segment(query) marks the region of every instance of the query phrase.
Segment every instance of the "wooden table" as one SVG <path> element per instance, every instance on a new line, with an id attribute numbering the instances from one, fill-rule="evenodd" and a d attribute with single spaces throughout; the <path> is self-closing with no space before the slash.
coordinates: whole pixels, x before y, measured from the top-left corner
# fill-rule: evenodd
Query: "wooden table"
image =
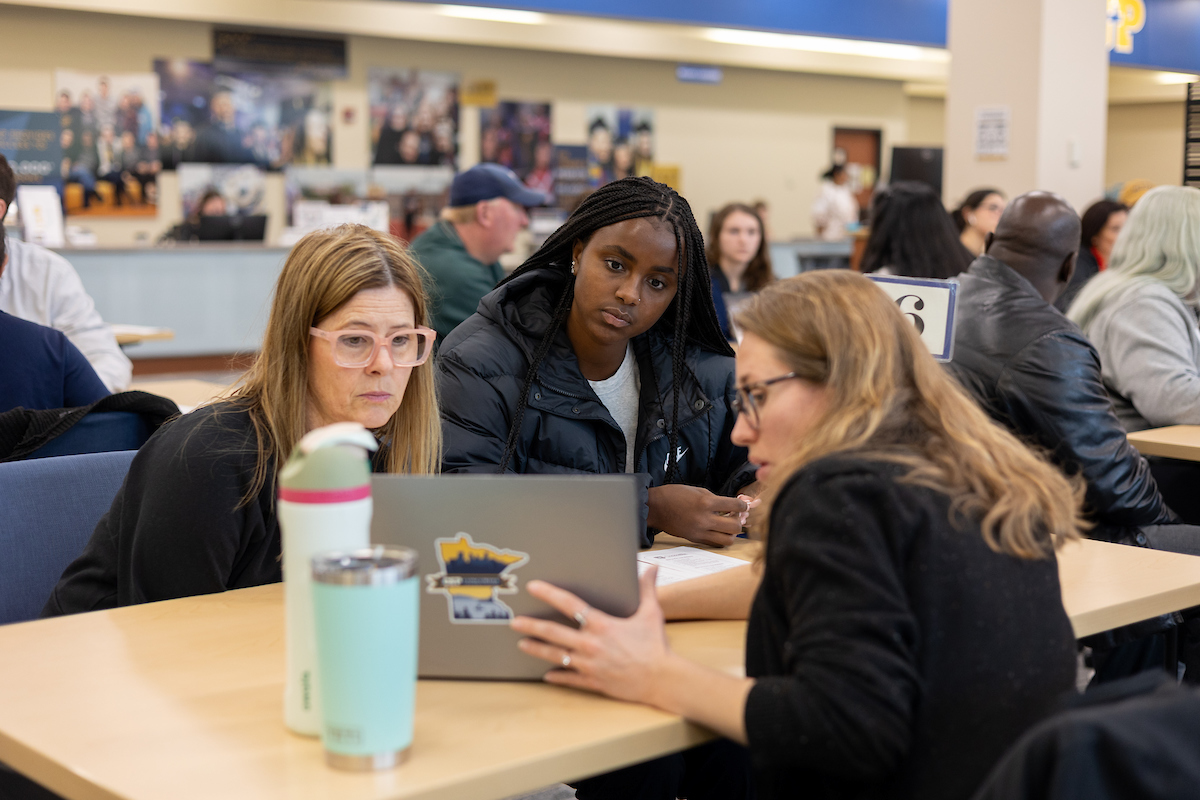
<path id="1" fill-rule="evenodd" d="M 72 800 L 150 800 L 314 798 L 412 798 L 454 800 L 492 800 L 609 770 L 697 744 L 710 737 L 706 731 L 670 714 L 539 683 L 419 681 L 413 759 L 396 770 L 364 775 L 333 771 L 325 766 L 318 741 L 287 733 L 282 722 L 283 661 L 282 588 L 277 585 L 0 627 L 0 759 Z M 1066 609 L 1079 636 L 1200 603 L 1200 558 L 1087 541 L 1063 547 L 1059 557 Z M 745 622 L 672 622 L 667 628 L 673 647 L 684 655 L 730 674 L 741 675 Z M 725 552 L 752 558 L 758 545 L 747 541 Z"/>
<path id="2" fill-rule="evenodd" d="M 167 328 L 121 324 L 111 324 L 110 326 L 119 345 L 124 346 L 136 344 L 145 341 L 174 339 L 175 335 L 173 331 Z"/>
<path id="3" fill-rule="evenodd" d="M 1200 461 L 1200 425 L 1177 425 L 1150 429 L 1128 434 L 1128 441 L 1132 444 L 1144 455 L 1158 456 L 1193 461 Z"/>
<path id="4" fill-rule="evenodd" d="M 219 383 L 195 379 L 170 379 L 168 380 L 134 380 L 129 390 L 142 391 L 168 398 L 176 402 L 185 413 L 205 402 L 221 396 L 231 388 Z"/>

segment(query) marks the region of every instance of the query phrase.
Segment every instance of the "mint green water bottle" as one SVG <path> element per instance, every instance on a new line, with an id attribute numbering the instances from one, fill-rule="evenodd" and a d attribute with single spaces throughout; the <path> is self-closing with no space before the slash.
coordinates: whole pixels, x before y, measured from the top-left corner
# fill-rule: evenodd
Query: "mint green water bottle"
<path id="1" fill-rule="evenodd" d="M 317 681 L 321 698 L 322 737 L 327 763 L 337 768 L 360 771 L 391 768 L 405 760 L 412 742 L 417 669 L 419 585 L 416 554 L 412 549 L 377 547 L 371 549 L 321 554 L 312 559 L 313 597 L 317 653 Z"/>

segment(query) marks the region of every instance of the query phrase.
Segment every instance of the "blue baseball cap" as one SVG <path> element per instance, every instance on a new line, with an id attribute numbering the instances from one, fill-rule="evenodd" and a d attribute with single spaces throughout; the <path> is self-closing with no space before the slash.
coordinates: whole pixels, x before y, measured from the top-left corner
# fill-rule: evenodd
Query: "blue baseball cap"
<path id="1" fill-rule="evenodd" d="M 503 197 L 523 207 L 528 208 L 545 204 L 549 200 L 544 193 L 529 188 L 523 185 L 512 170 L 496 163 L 482 163 L 456 175 L 451 185 L 448 203 L 450 207 L 470 206 L 482 201 Z"/>

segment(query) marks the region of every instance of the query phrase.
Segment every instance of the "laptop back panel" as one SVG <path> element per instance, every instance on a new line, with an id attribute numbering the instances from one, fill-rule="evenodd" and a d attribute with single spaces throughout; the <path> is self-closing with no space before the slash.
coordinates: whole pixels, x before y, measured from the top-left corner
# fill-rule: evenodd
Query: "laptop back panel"
<path id="1" fill-rule="evenodd" d="M 579 595 L 592 606 L 615 615 L 628 616 L 636 610 L 638 599 L 636 560 L 638 537 L 637 491 L 632 476 L 534 476 L 462 475 L 428 476 L 378 475 L 373 477 L 372 543 L 411 547 L 418 552 L 421 583 L 419 674 L 426 678 L 540 679 L 549 666 L 517 649 L 518 636 L 508 627 L 511 617 L 522 614 L 567 621 L 524 590 L 530 579 L 543 579 Z"/>

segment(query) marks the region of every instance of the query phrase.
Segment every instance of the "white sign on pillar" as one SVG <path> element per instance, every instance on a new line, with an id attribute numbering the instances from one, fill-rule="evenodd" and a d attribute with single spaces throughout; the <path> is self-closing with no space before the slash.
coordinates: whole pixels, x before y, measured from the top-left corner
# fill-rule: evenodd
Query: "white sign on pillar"
<path id="1" fill-rule="evenodd" d="M 936 360 L 946 362 L 952 360 L 954 341 L 954 330 L 958 281 L 953 279 L 946 280 L 868 275 L 887 294 L 895 301 L 901 312 L 905 314 L 915 326 L 922 340 Z"/>
<path id="2" fill-rule="evenodd" d="M 1008 157 L 1011 126 L 1011 109 L 1006 106 L 980 107 L 975 110 L 975 154 L 977 158 L 994 159 L 1002 159 Z"/>

